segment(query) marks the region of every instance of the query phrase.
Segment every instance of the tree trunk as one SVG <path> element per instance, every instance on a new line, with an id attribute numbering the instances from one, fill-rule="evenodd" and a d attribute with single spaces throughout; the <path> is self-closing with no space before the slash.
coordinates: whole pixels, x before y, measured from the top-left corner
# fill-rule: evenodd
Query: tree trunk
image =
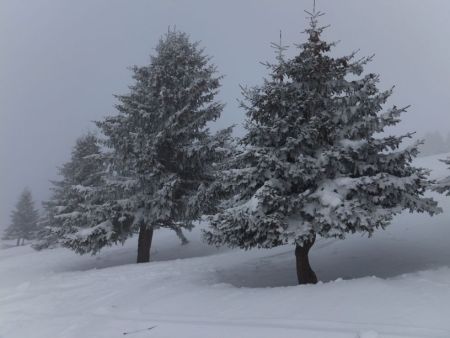
<path id="1" fill-rule="evenodd" d="M 21 243 L 22 247 L 25 243 L 25 239 L 23 237 L 22 241 L 22 245 Z"/>
<path id="2" fill-rule="evenodd" d="M 19 246 L 20 244 L 20 238 L 17 238 L 16 246 Z"/>
<path id="3" fill-rule="evenodd" d="M 138 247 L 137 263 L 145 263 L 150 261 L 150 252 L 153 234 L 153 229 L 152 227 L 148 228 L 147 227 L 146 225 L 141 225 L 139 230 Z"/>
<path id="4" fill-rule="evenodd" d="M 184 245 L 188 244 L 189 242 L 188 240 L 180 228 L 174 228 L 174 230 L 181 241 L 181 244 Z"/>
<path id="5" fill-rule="evenodd" d="M 295 250 L 296 260 L 296 265 L 298 281 L 299 284 L 316 284 L 318 281 L 316 275 L 310 266 L 308 254 L 315 241 L 315 236 L 308 242 L 304 242 L 302 246 L 297 245 Z"/>

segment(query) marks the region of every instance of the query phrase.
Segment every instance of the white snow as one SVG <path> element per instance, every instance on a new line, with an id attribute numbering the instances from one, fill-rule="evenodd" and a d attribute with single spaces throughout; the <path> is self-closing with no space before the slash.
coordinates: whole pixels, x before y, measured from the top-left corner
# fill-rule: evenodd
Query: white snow
<path id="1" fill-rule="evenodd" d="M 108 237 L 112 231 L 111 230 L 112 225 L 111 221 L 107 220 L 93 227 L 81 229 L 74 234 L 72 235 L 68 235 L 67 237 L 81 238 L 85 238 L 89 236 L 98 231 L 102 231 L 102 230 L 108 234 L 104 237 Z"/>
<path id="2" fill-rule="evenodd" d="M 319 200 L 322 206 L 334 208 L 341 204 L 343 200 L 342 200 L 348 190 L 354 186 L 356 180 L 346 177 L 339 177 L 333 180 L 326 180 L 321 183 L 314 194 L 310 195 L 313 197 L 317 197 Z"/>
<path id="3" fill-rule="evenodd" d="M 345 148 L 350 148 L 356 150 L 366 144 L 368 142 L 365 140 L 356 140 L 344 139 L 340 141 L 340 144 Z M 354 114 L 354 112 L 356 109 L 356 107 L 352 107 L 352 114 Z"/>
<path id="4" fill-rule="evenodd" d="M 450 198 L 433 194 L 440 200 L 445 213 L 431 218 L 425 215 L 403 214 L 385 231 L 379 230 L 371 239 L 357 235 L 342 240 L 318 240 L 311 253 L 311 262 L 321 282 L 317 285 L 296 286 L 293 246 L 285 246 L 270 250 L 218 250 L 201 243 L 199 229 L 187 234 L 191 243 L 182 246 L 173 232 L 159 230 L 155 233 L 151 264 L 135 264 L 136 239 L 129 240 L 125 245 L 106 249 L 97 256 L 78 256 L 68 250 L 60 249 L 35 252 L 28 246 L 0 249 L 0 338 L 89 338 L 140 337 L 182 337 L 191 338 L 232 337 L 363 338 L 450 337 Z M 434 177 L 439 178 L 450 173 L 439 160 L 445 154 L 416 160 L 419 166 L 432 168 Z"/>

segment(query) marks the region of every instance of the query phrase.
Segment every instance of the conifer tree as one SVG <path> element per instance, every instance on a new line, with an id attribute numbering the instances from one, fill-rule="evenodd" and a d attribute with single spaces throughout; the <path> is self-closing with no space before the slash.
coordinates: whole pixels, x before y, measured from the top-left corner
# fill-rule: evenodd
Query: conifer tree
<path id="1" fill-rule="evenodd" d="M 106 169 L 104 156 L 101 151 L 98 139 L 94 134 L 89 133 L 78 138 L 72 152 L 70 160 L 59 169 L 59 173 L 62 179 L 58 181 L 52 181 L 52 195 L 49 201 L 44 202 L 45 216 L 40 222 L 41 228 L 38 235 L 39 240 L 33 247 L 38 250 L 59 245 L 73 249 L 79 253 L 94 252 L 98 251 L 96 243 L 84 243 L 84 247 L 90 246 L 90 250 L 86 250 L 79 243 L 82 238 L 79 234 L 87 231 L 96 233 L 99 238 L 103 236 L 105 242 L 105 233 L 100 229 L 93 229 L 93 221 L 99 218 L 95 216 L 96 208 L 104 202 L 102 198 L 101 190 L 104 184 L 103 176 Z"/>
<path id="2" fill-rule="evenodd" d="M 393 90 L 380 91 L 377 87 L 379 76 L 375 74 L 363 74 L 363 68 L 372 58 L 355 59 L 355 53 L 342 57 L 333 57 L 330 52 L 334 44 L 325 42 L 321 36 L 325 28 L 318 25 L 319 12 L 309 13 L 310 24 L 306 31 L 307 41 L 299 45 L 297 56 L 287 60 L 283 57 L 284 47 L 278 45 L 278 55 L 276 64 L 268 64 L 270 76 L 260 88 L 244 89 L 245 101 L 243 105 L 247 115 L 246 134 L 242 141 L 243 150 L 223 173 L 222 190 L 232 195 L 222 205 L 224 209 L 211 218 L 211 228 L 204 234 L 208 243 L 248 249 L 255 247 L 270 248 L 289 243 L 295 245 L 295 251 L 298 280 L 300 284 L 317 282 L 317 278 L 309 263 L 308 253 L 318 236 L 343 239 L 348 233 L 364 233 L 370 235 L 377 229 L 384 229 L 396 214 L 406 210 L 433 214 L 439 210 L 435 201 L 422 195 L 429 186 L 426 170 L 412 166 L 411 161 L 418 153 L 417 144 L 402 148 L 402 141 L 412 135 L 388 136 L 385 129 L 400 122 L 400 115 L 407 108 L 392 107 L 383 111 L 383 107 Z"/>
<path id="3" fill-rule="evenodd" d="M 21 194 L 14 210 L 11 215 L 11 225 L 5 230 L 3 239 L 8 240 L 16 240 L 16 245 L 18 246 L 22 243 L 23 246 L 25 240 L 30 240 L 34 239 L 36 235 L 37 225 L 39 214 L 35 207 L 31 192 L 27 187 Z"/>
<path id="4" fill-rule="evenodd" d="M 109 150 L 108 156 L 110 160 L 104 188 L 105 203 L 98 221 L 111 237 L 116 235 L 115 224 L 120 223 L 121 232 L 130 233 L 139 232 L 137 262 L 149 262 L 150 250 L 154 229 L 162 227 L 171 229 L 182 235 L 182 229 L 192 229 L 194 221 L 215 208 L 216 200 L 213 187 L 216 179 L 215 166 L 225 157 L 231 130 L 226 129 L 213 134 L 209 132 L 207 124 L 219 118 L 224 104 L 214 100 L 220 85 L 221 77 L 197 43 L 190 42 L 187 34 L 169 30 L 156 47 L 156 54 L 151 57 L 149 66 L 133 67 L 134 84 L 130 88 L 129 94 L 117 96 L 119 103 L 116 107 L 119 113 L 96 123 L 106 137 L 105 145 Z M 89 232 L 85 234 L 86 241 L 96 241 Z"/>

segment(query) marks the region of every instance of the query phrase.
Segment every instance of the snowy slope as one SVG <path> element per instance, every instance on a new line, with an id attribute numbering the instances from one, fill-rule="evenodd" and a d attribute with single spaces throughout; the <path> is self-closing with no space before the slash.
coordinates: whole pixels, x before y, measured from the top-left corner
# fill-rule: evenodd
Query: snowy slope
<path id="1" fill-rule="evenodd" d="M 400 215 L 387 231 L 379 231 L 370 239 L 358 235 L 350 236 L 344 241 L 320 239 L 311 253 L 311 261 L 322 283 L 312 286 L 296 286 L 293 249 L 289 246 L 268 250 L 241 251 L 211 248 L 200 242 L 198 230 L 188 234 L 192 242 L 182 247 L 173 233 L 161 231 L 155 234 L 151 264 L 134 264 L 136 241 L 131 239 L 125 246 L 109 248 L 97 256 L 77 256 L 68 250 L 60 249 L 37 252 L 28 247 L 0 249 L 0 338 L 38 338 L 123 337 L 180 337 L 283 337 L 352 338 L 397 337 L 450 337 L 450 198 L 438 196 L 445 213 L 431 218 L 425 215 Z M 417 165 L 433 168 L 434 178 L 447 175 L 446 167 L 437 160 L 445 155 L 417 159 Z"/>

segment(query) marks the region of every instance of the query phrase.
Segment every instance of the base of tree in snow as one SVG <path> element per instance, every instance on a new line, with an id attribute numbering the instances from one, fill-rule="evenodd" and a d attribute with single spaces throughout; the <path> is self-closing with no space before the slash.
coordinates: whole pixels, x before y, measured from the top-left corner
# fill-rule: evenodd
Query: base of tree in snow
<path id="1" fill-rule="evenodd" d="M 305 32 L 305 41 L 297 46 L 297 54 L 289 59 L 284 56 L 286 47 L 274 44 L 277 54 L 276 64 L 267 64 L 270 74 L 261 86 L 243 90 L 245 100 L 242 104 L 247 116 L 246 134 L 241 141 L 241 147 L 222 172 L 221 189 L 227 197 L 221 206 L 221 210 L 210 218 L 211 226 L 205 233 L 206 240 L 213 245 L 224 245 L 246 249 L 255 248 L 271 248 L 289 243 L 295 245 L 297 276 L 300 284 L 316 283 L 317 279 L 308 259 L 308 253 L 317 237 L 344 239 L 349 234 L 358 233 L 371 235 L 377 230 L 386 228 L 395 216 L 405 210 L 433 215 L 441 211 L 434 200 L 423 195 L 431 186 L 426 169 L 413 166 L 412 161 L 418 154 L 418 144 L 403 147 L 403 141 L 413 136 L 409 133 L 398 137 L 387 134 L 388 128 L 399 124 L 401 115 L 407 108 L 384 107 L 393 90 L 378 90 L 379 76 L 373 73 L 363 74 L 365 67 L 372 57 L 356 59 L 356 53 L 341 57 L 334 57 L 330 52 L 335 44 L 324 41 L 321 36 L 325 28 L 317 22 L 322 13 L 314 12 L 309 14 L 310 23 Z"/>

